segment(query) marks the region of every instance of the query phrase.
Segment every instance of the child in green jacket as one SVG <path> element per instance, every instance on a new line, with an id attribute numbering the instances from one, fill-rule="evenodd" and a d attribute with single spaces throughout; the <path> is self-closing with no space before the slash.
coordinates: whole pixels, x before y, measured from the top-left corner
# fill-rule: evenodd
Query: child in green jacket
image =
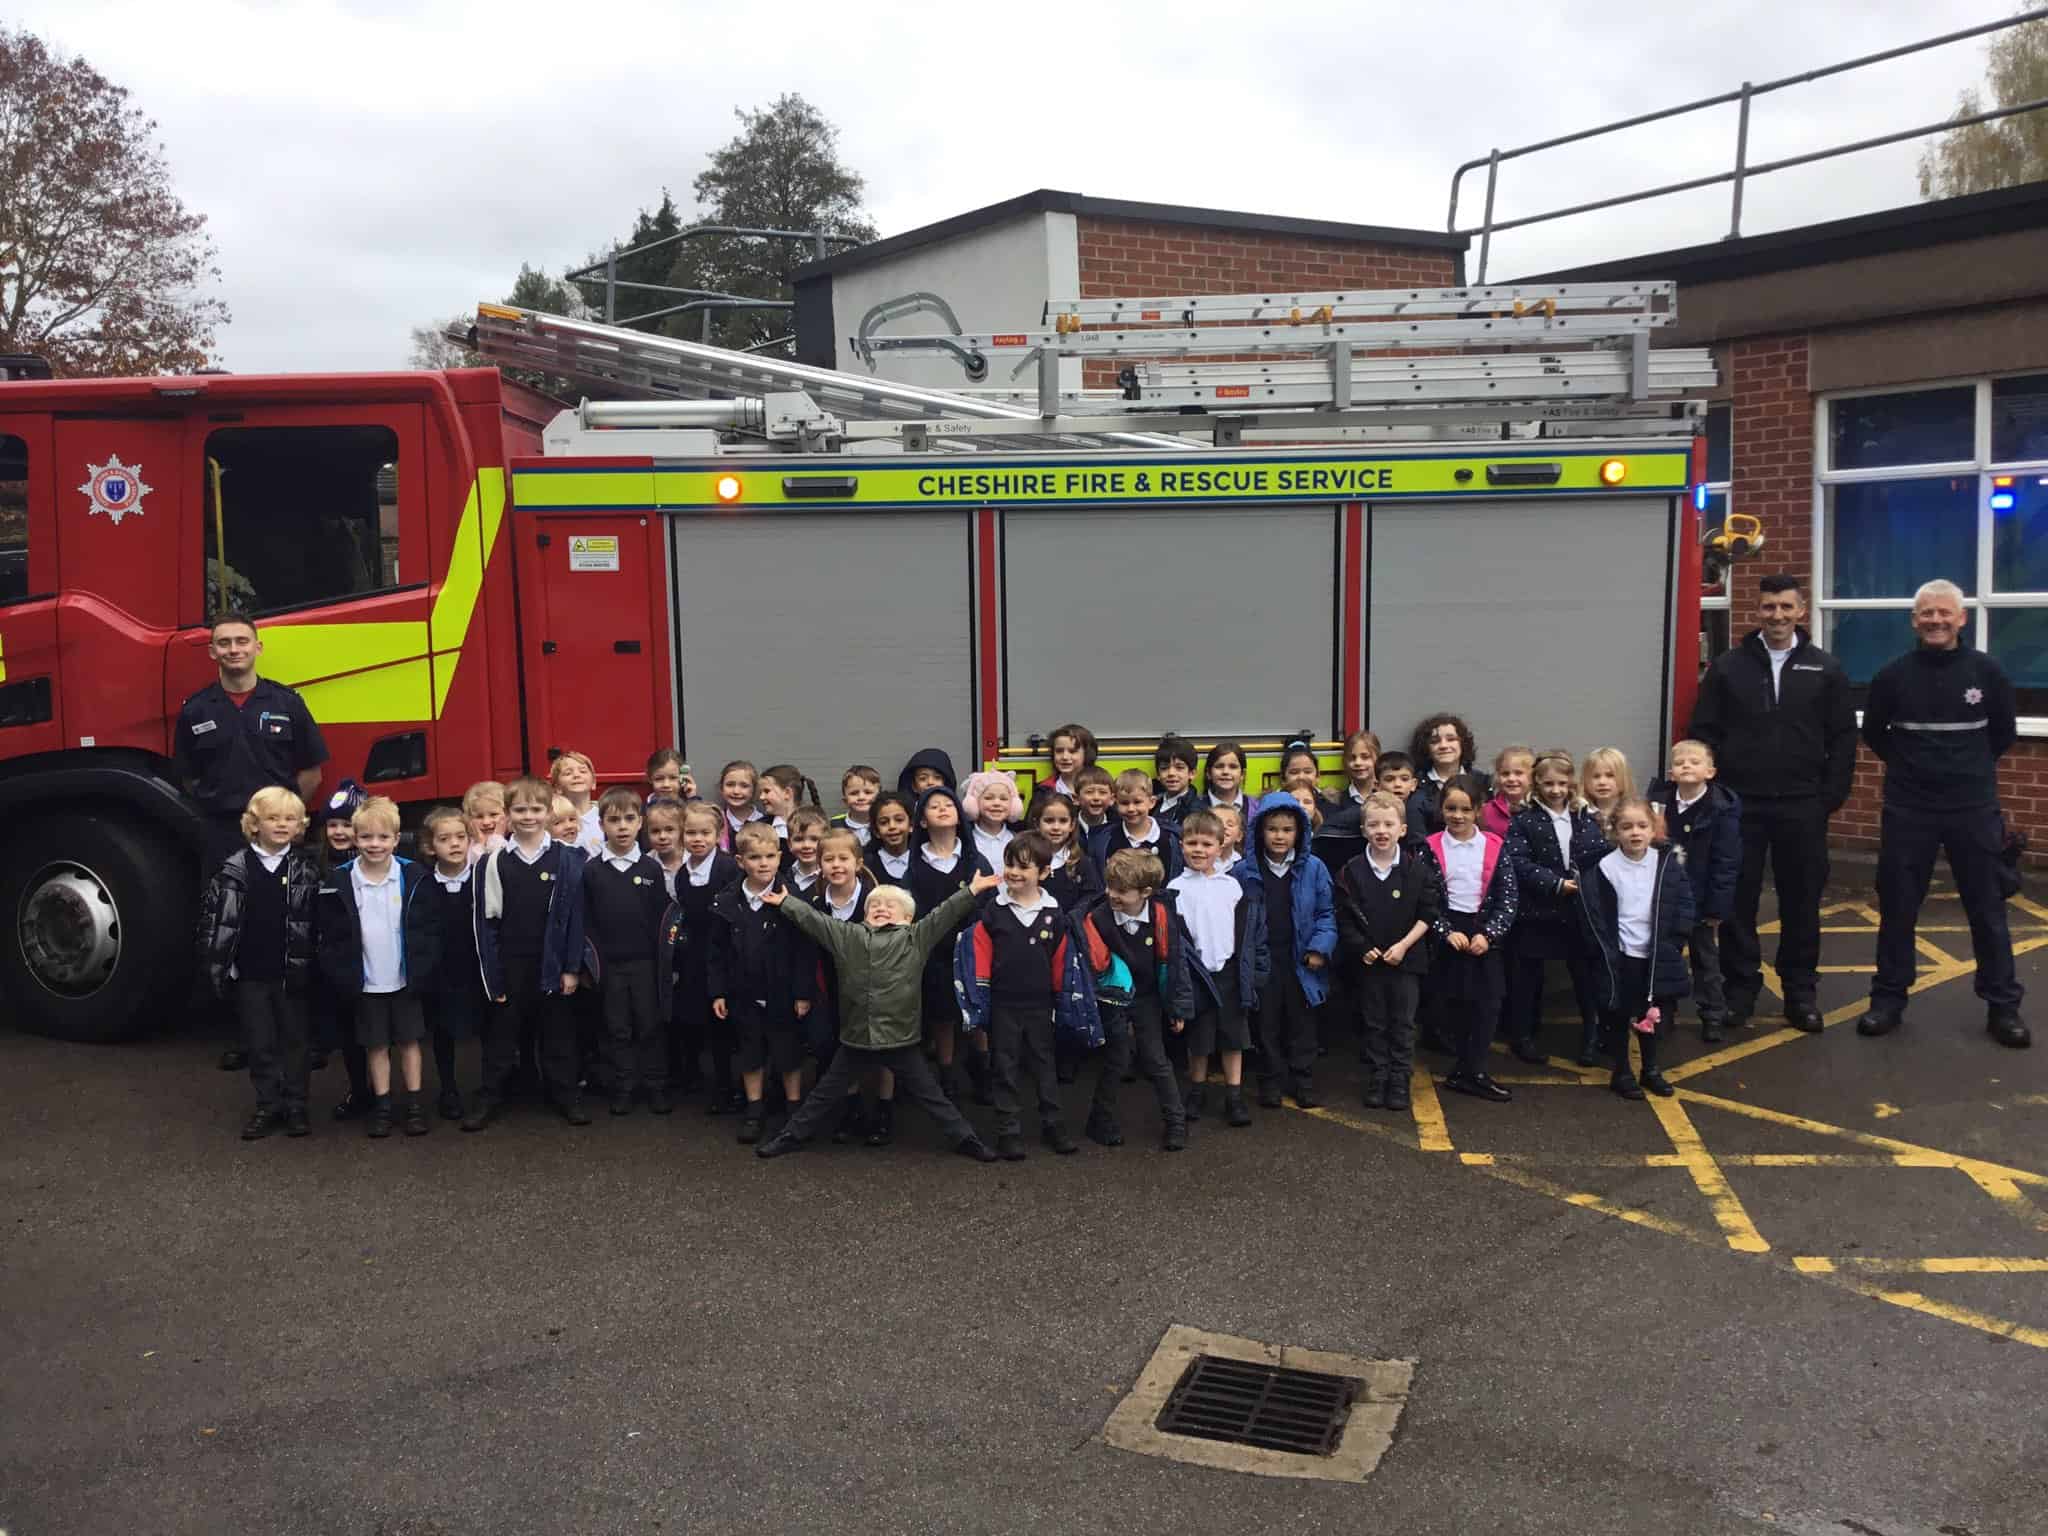
<path id="1" fill-rule="evenodd" d="M 788 901 L 786 887 L 778 886 L 760 898 L 832 958 L 839 976 L 840 1048 L 830 1067 L 778 1133 L 755 1147 L 757 1157 L 771 1158 L 799 1149 L 843 1104 L 848 1088 L 870 1069 L 887 1068 L 895 1074 L 898 1098 L 907 1096 L 933 1117 L 957 1153 L 989 1163 L 997 1158 L 943 1092 L 919 1049 L 924 965 L 933 948 L 947 939 L 966 917 L 977 896 L 1000 883 L 994 874 L 983 874 L 955 892 L 919 922 L 913 923 L 914 903 L 908 892 L 888 884 L 877 887 L 868 898 L 862 924 L 835 921 L 801 901 Z"/>

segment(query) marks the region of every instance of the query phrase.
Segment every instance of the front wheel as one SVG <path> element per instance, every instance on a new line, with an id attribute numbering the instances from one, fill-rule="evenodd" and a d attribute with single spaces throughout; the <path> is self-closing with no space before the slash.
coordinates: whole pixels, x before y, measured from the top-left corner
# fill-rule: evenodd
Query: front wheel
<path id="1" fill-rule="evenodd" d="M 143 1032 L 186 1000 L 192 960 L 196 885 L 196 869 L 168 837 L 124 817 L 75 812 L 26 819 L 0 856 L 0 996 L 22 1028 L 55 1038 L 92 1042 L 123 1040 Z"/>

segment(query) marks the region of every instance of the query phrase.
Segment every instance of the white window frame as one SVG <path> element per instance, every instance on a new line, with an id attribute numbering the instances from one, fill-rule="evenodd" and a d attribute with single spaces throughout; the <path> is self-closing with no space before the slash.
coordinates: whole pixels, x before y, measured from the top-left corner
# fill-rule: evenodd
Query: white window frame
<path id="1" fill-rule="evenodd" d="M 2048 367 L 1970 378 L 1951 378 L 1829 392 L 1814 398 L 1815 472 L 1812 503 L 1812 605 L 1817 643 L 1825 648 L 1831 638 L 1830 614 L 1837 612 L 1891 610 L 1910 615 L 1912 598 L 1835 599 L 1826 596 L 1832 580 L 1829 565 L 1828 491 L 1832 486 L 1926 478 L 1975 476 L 1978 487 L 1976 563 L 1972 583 L 1974 591 L 1964 599 L 1972 644 L 1988 652 L 1990 614 L 1994 609 L 2048 609 L 2048 592 L 1993 592 L 1995 515 L 1990 504 L 1994 476 L 2048 476 L 2048 459 L 1996 463 L 1991 459 L 1992 389 L 1994 379 L 2048 374 Z M 1830 405 L 1839 400 L 1955 388 L 1966 385 L 1974 388 L 1972 459 L 1842 470 L 1830 469 Z M 2021 736 L 2048 738 L 2048 716 L 2021 716 L 2017 723 Z M 1901 651 L 1910 630 L 1901 622 Z"/>

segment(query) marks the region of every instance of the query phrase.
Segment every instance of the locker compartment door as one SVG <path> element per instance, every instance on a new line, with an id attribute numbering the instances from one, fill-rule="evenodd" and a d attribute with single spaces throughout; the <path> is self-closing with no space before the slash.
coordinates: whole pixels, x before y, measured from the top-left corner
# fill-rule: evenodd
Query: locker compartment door
<path id="1" fill-rule="evenodd" d="M 1672 512 L 1668 498 L 1548 498 L 1384 503 L 1372 505 L 1368 658 L 1370 723 L 1387 745 L 1405 745 L 1418 721 L 1439 710 L 1461 714 L 1473 727 L 1482 767 L 1508 742 L 1565 749 L 1578 758 L 1598 746 L 1618 746 L 1643 785 L 1660 764 L 1669 664 L 1668 586 L 1673 546 Z"/>
<path id="2" fill-rule="evenodd" d="M 652 557 L 647 520 L 637 516 L 598 517 L 533 518 L 526 532 L 532 542 L 524 552 L 539 564 L 540 611 L 525 633 L 530 700 L 529 760 L 538 773 L 562 750 L 579 750 L 593 759 L 601 784 L 640 782 L 649 753 L 666 740 L 664 690 L 658 686 L 656 668 L 662 659 L 665 625 L 658 622 L 659 565 Z"/>
<path id="3" fill-rule="evenodd" d="M 969 770 L 974 734 L 969 516 L 965 513 L 778 513 L 681 517 L 673 537 L 682 748 L 707 796 L 724 761 L 745 758 L 761 767 L 788 761 L 815 779 L 827 804 L 836 807 L 840 774 L 850 762 L 874 765 L 891 788 L 902 761 L 921 745 L 944 747 L 961 773 Z"/>

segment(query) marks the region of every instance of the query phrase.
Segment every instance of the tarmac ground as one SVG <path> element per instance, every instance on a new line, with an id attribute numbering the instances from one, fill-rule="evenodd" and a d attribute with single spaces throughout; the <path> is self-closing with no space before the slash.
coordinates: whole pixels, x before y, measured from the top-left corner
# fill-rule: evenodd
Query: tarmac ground
<path id="1" fill-rule="evenodd" d="M 1863 870 L 1828 896 L 1820 1036 L 1765 1015 L 1725 1046 L 1701 1045 L 1687 1008 L 1674 1099 L 1627 1104 L 1572 1061 L 1577 1021 L 1554 1016 L 1546 1067 L 1500 1059 L 1511 1106 L 1440 1094 L 1425 1069 L 1409 1115 L 1362 1109 L 1349 1027 L 1334 1028 L 1316 1110 L 1261 1111 L 1245 1131 L 1202 1120 L 1186 1153 L 1164 1154 L 1143 1084 L 1124 1089 L 1125 1146 L 984 1167 L 954 1156 L 908 1111 L 893 1149 L 826 1146 L 762 1163 L 696 1103 L 574 1130 L 530 1103 L 485 1134 L 374 1141 L 325 1117 L 343 1082 L 338 1063 L 315 1080 L 315 1135 L 241 1143 L 247 1079 L 213 1070 L 219 1041 L 204 1021 L 126 1047 L 67 1046 L 0 1028 L 8 1122 L 0 1160 L 0 1534 L 298 1531 L 365 1536 L 704 1531 L 1641 1532 L 1985 1536 L 2048 1531 L 2048 1047 L 2009 1052 L 1985 1036 L 1958 904 L 1937 892 L 1922 915 L 1923 974 L 1903 1031 L 1878 1041 L 1855 1035 L 1876 924 Z M 1362 1483 L 1255 1476 L 1138 1455 L 1106 1442 L 1104 1424 L 1173 1325 L 1414 1366 L 1389 1448 Z M 2048 894 L 2034 889 L 2010 908 L 2023 982 L 2047 997 Z M 1077 1128 L 1093 1066 L 1068 1104 Z"/>

